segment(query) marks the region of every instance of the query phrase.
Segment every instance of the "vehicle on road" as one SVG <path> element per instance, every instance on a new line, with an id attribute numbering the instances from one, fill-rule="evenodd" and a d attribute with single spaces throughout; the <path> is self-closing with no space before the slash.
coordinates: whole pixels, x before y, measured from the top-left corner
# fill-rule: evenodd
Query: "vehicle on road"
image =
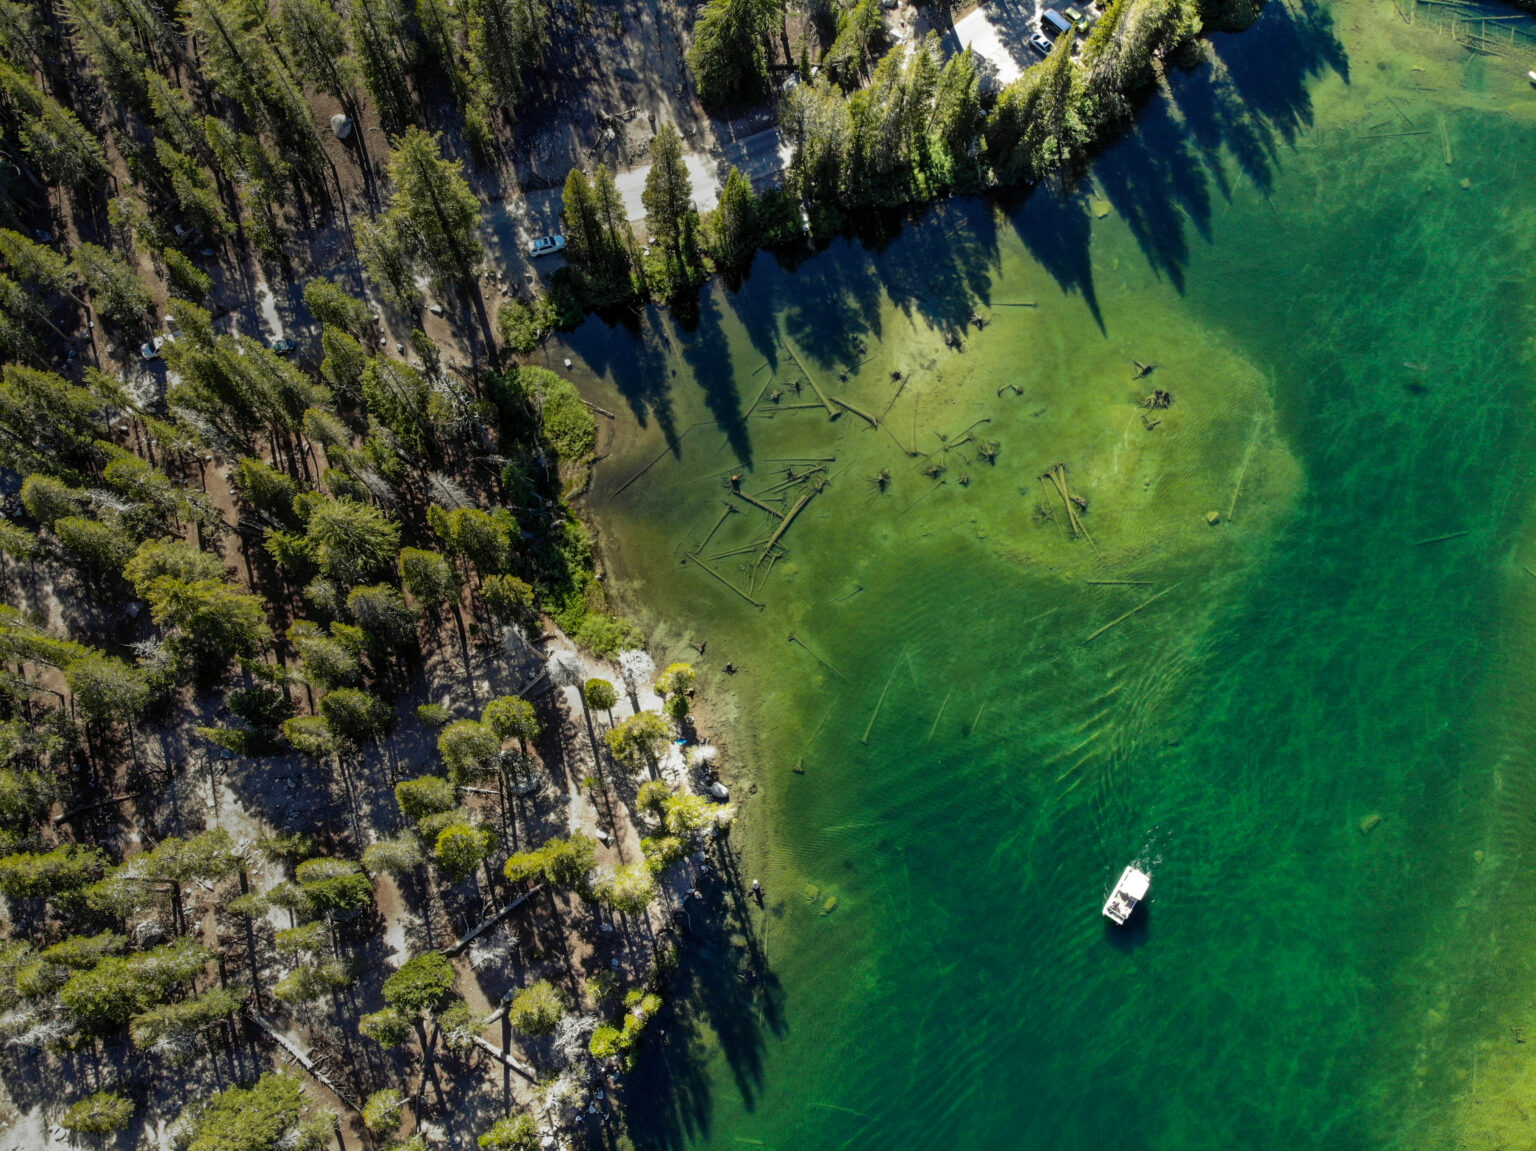
<path id="1" fill-rule="evenodd" d="M 269 348 L 277 354 L 285 356 L 292 353 L 296 348 L 296 343 L 292 340 L 285 337 L 272 340 L 269 344 Z"/>
<path id="2" fill-rule="evenodd" d="M 1029 38 L 1029 45 L 1043 56 L 1048 56 L 1052 50 L 1053 46 L 1052 42 L 1043 33 L 1037 32 Z"/>
<path id="3" fill-rule="evenodd" d="M 555 234 L 534 239 L 529 246 L 529 255 L 534 258 L 550 255 L 563 251 L 566 245 L 565 237 L 559 234 Z"/>

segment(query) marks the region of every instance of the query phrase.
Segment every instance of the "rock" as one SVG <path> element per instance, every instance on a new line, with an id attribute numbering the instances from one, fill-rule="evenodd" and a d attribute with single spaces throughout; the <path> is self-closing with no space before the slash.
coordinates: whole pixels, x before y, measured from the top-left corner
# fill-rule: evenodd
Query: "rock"
<path id="1" fill-rule="evenodd" d="M 330 126 L 337 139 L 344 140 L 349 136 L 353 129 L 353 121 L 343 113 L 338 112 L 330 119 Z"/>
<path id="2" fill-rule="evenodd" d="M 1359 831 L 1362 836 L 1367 835 L 1373 831 L 1382 821 L 1383 817 L 1377 813 L 1372 813 L 1361 819 L 1359 826 Z"/>
<path id="3" fill-rule="evenodd" d="M 1096 198 L 1090 202 L 1090 209 L 1095 217 L 1101 219 L 1108 217 L 1111 213 L 1112 207 L 1108 201 L 1101 198 Z"/>
<path id="4" fill-rule="evenodd" d="M 572 360 L 569 358 L 565 358 L 563 362 L 564 368 L 569 371 L 573 366 Z"/>
<path id="5" fill-rule="evenodd" d="M 134 934 L 136 943 L 141 947 L 150 947 L 166 939 L 166 932 L 158 920 L 150 919 L 142 922 L 135 927 Z"/>
<path id="6" fill-rule="evenodd" d="M 436 316 L 442 316 L 444 312 L 443 306 L 439 303 L 434 302 L 428 309 L 430 313 Z"/>
<path id="7" fill-rule="evenodd" d="M 1471 178 L 1463 178 L 1460 182 L 1460 186 L 1462 190 L 1470 190 L 1472 186 Z"/>
<path id="8" fill-rule="evenodd" d="M 1207 523 L 1212 526 L 1218 525 L 1221 521 L 1222 517 L 1220 512 L 1216 510 L 1209 511 L 1205 517 Z"/>
<path id="9" fill-rule="evenodd" d="M 820 914 L 823 916 L 829 915 L 835 911 L 839 904 L 839 899 L 835 896 L 829 896 L 823 905 Z"/>
<path id="10" fill-rule="evenodd" d="M 1484 862 L 1485 858 L 1485 852 L 1481 850 L 1476 850 L 1473 854 L 1473 859 L 1475 863 L 1480 864 Z"/>
<path id="11" fill-rule="evenodd" d="M 725 801 L 729 799 L 729 790 L 723 783 L 716 781 L 710 785 L 709 790 L 710 795 L 716 799 L 721 801 Z"/>

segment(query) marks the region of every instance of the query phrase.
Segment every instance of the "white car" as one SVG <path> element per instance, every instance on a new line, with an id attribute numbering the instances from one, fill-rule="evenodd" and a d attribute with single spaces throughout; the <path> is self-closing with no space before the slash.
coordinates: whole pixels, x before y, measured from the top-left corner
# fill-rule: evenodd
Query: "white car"
<path id="1" fill-rule="evenodd" d="M 565 249 L 566 241 L 564 235 L 556 234 L 533 239 L 529 246 L 529 256 L 536 258 L 561 252 Z"/>

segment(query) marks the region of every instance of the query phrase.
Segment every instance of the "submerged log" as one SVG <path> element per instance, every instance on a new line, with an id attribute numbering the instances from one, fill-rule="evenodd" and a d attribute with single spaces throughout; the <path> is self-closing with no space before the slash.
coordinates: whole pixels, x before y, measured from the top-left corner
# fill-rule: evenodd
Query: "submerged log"
<path id="1" fill-rule="evenodd" d="M 1179 585 L 1174 584 L 1153 596 L 1141 604 L 1104 625 L 1089 635 L 1083 642 L 1084 647 L 1100 636 L 1126 620 L 1132 617 L 1170 593 Z"/>
<path id="2" fill-rule="evenodd" d="M 873 428 L 878 427 L 879 423 L 877 418 L 837 396 L 829 396 L 830 401 L 864 420 Z"/>
<path id="3" fill-rule="evenodd" d="M 758 609 L 763 610 L 766 604 L 753 598 L 730 581 L 710 566 L 696 553 L 686 553 L 686 558 Z"/>
<path id="4" fill-rule="evenodd" d="M 783 345 L 806 378 L 811 387 L 826 410 L 830 419 L 836 419 L 840 413 L 835 409 L 821 389 L 815 378 L 809 371 L 790 342 L 784 338 Z"/>
<path id="5" fill-rule="evenodd" d="M 771 535 L 758 560 L 759 565 L 764 560 L 787 531 L 793 521 L 804 508 L 818 492 L 818 488 L 813 487 L 804 494 L 783 517 L 782 521 L 776 531 Z"/>

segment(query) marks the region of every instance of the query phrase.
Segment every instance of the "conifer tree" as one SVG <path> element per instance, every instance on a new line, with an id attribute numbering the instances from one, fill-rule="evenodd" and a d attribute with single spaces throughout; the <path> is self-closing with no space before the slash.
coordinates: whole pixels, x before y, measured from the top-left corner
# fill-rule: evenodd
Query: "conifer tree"
<path id="1" fill-rule="evenodd" d="M 539 64 L 548 43 L 547 23 L 548 15 L 544 0 L 468 0 L 469 45 L 477 76 L 493 100 L 509 107 L 516 107 L 524 92 L 523 71 Z"/>
<path id="2" fill-rule="evenodd" d="M 356 49 L 364 84 L 372 98 L 387 132 L 402 129 L 412 118 L 414 103 L 406 73 L 406 61 L 404 24 L 405 14 L 400 0 L 353 0 L 350 13 L 351 40 Z"/>
<path id="3" fill-rule="evenodd" d="M 697 232 L 697 214 L 692 205 L 691 180 L 684 161 L 681 137 L 671 122 L 663 124 L 652 141 L 652 163 L 641 198 L 647 213 L 646 222 L 654 240 L 664 251 L 674 276 L 684 273 L 698 261 L 694 243 Z"/>
<path id="4" fill-rule="evenodd" d="M 733 165 L 722 189 L 718 205 L 709 218 L 705 229 L 705 242 L 712 257 L 719 267 L 731 269 L 743 268 L 750 260 L 758 242 L 757 201 L 749 180 Z"/>
<path id="5" fill-rule="evenodd" d="M 423 297 L 415 282 L 410 255 L 393 215 L 385 214 L 372 221 L 360 220 L 356 229 L 356 244 L 361 261 L 386 304 L 400 312 L 414 312 L 423 305 Z"/>
<path id="6" fill-rule="evenodd" d="M 438 136 L 413 126 L 394 142 L 388 167 L 395 190 L 390 215 L 409 251 L 438 281 L 455 283 L 467 294 L 473 290 L 474 270 L 484 252 L 478 238 L 480 204 L 462 177 L 462 162 L 443 159 Z"/>
<path id="7" fill-rule="evenodd" d="M 757 99 L 768 90 L 766 37 L 782 16 L 782 0 L 710 0 L 693 27 L 693 43 L 687 54 L 687 62 L 694 76 L 701 100 L 710 108 Z"/>

